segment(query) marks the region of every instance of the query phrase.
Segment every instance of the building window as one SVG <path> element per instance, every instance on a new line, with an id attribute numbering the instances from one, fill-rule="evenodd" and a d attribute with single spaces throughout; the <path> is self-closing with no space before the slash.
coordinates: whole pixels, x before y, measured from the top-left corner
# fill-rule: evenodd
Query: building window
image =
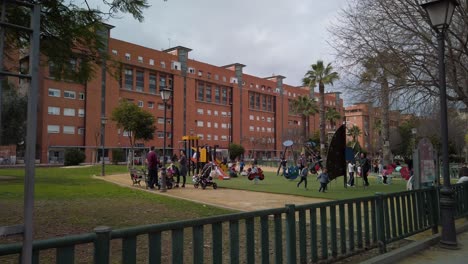
<path id="1" fill-rule="evenodd" d="M 125 88 L 129 90 L 133 90 L 133 70 L 131 69 L 125 69 Z"/>
<path id="2" fill-rule="evenodd" d="M 222 104 L 227 104 L 227 90 L 228 89 L 224 88 L 222 90 Z"/>
<path id="3" fill-rule="evenodd" d="M 85 128 L 78 128 L 77 131 L 79 135 L 84 135 L 85 133 Z"/>
<path id="4" fill-rule="evenodd" d="M 249 129 L 249 131 L 254 131 L 255 130 L 254 126 L 250 126 Z"/>
<path id="5" fill-rule="evenodd" d="M 214 128 L 218 128 L 218 123 L 215 122 L 214 124 Z"/>
<path id="6" fill-rule="evenodd" d="M 154 102 L 148 101 L 148 108 L 153 109 L 154 107 Z"/>
<path id="7" fill-rule="evenodd" d="M 165 63 L 166 62 L 162 61 L 161 60 L 160 65 L 162 68 L 165 68 Z"/>
<path id="8" fill-rule="evenodd" d="M 164 124 L 164 118 L 159 117 L 157 120 L 157 123 L 160 124 Z"/>
<path id="9" fill-rule="evenodd" d="M 218 116 L 218 111 L 215 110 L 214 112 L 214 116 Z"/>
<path id="10" fill-rule="evenodd" d="M 138 107 L 142 108 L 144 105 L 143 101 L 138 101 Z"/>
<path id="11" fill-rule="evenodd" d="M 218 136 L 216 135 L 214 135 L 214 140 L 218 140 Z"/>
<path id="12" fill-rule="evenodd" d="M 226 129 L 227 128 L 227 124 L 223 123 L 221 124 L 221 128 Z"/>
<path id="13" fill-rule="evenodd" d="M 189 66 L 188 71 L 189 73 L 194 74 L 195 73 L 195 69 L 190 67 Z"/>
<path id="14" fill-rule="evenodd" d="M 205 114 L 204 113 L 204 110 L 199 108 L 198 110 L 197 108 L 197 113 L 201 115 Z"/>
<path id="15" fill-rule="evenodd" d="M 204 87 L 203 83 L 200 82 L 198 85 L 198 98 L 196 98 L 200 101 L 204 101 Z"/>
<path id="16" fill-rule="evenodd" d="M 154 59 L 149 59 L 149 65 L 153 66 L 154 64 Z"/>
<path id="17" fill-rule="evenodd" d="M 249 93 L 249 108 L 251 109 L 255 109 L 255 94 L 253 93 Z"/>
<path id="18" fill-rule="evenodd" d="M 209 72 L 207 72 L 207 78 L 210 79 L 211 79 L 211 73 Z"/>
<path id="19" fill-rule="evenodd" d="M 164 110 L 164 104 L 158 104 L 158 110 Z M 169 111 L 169 108 L 168 109 Z"/>
<path id="20" fill-rule="evenodd" d="M 66 134 L 75 134 L 75 127 L 73 126 L 63 126 L 63 133 Z"/>
<path id="21" fill-rule="evenodd" d="M 207 134 L 207 140 L 211 140 L 212 137 L 211 134 Z"/>
<path id="22" fill-rule="evenodd" d="M 197 121 L 197 127 L 203 127 L 204 126 L 204 122 L 202 121 Z"/>
<path id="23" fill-rule="evenodd" d="M 51 88 L 49 88 L 48 91 L 48 95 L 52 97 L 60 97 L 60 90 Z"/>
<path id="24" fill-rule="evenodd" d="M 223 112 L 225 111 L 221 112 L 221 116 L 224 117 L 228 116 L 227 115 L 227 112 Z"/>
<path id="25" fill-rule="evenodd" d="M 75 116 L 75 109 L 71 108 L 64 108 L 63 113 L 64 116 Z"/>
<path id="26" fill-rule="evenodd" d="M 85 110 L 83 109 L 79 109 L 78 112 L 78 116 L 80 117 L 84 117 L 85 115 Z"/>
<path id="27" fill-rule="evenodd" d="M 249 119 L 252 120 L 254 120 L 254 116 L 253 115 L 249 115 Z"/>
<path id="28" fill-rule="evenodd" d="M 211 122 L 207 122 L 207 127 L 210 128 L 211 126 Z"/>
<path id="29" fill-rule="evenodd" d="M 217 74 L 215 74 L 214 77 L 215 80 L 219 80 L 219 75 Z"/>
<path id="30" fill-rule="evenodd" d="M 125 57 L 127 61 L 128 59 L 128 62 L 131 58 L 131 55 L 129 53 L 125 53 Z"/>
<path id="31" fill-rule="evenodd" d="M 85 100 L 85 94 L 81 92 L 79 94 L 79 99 L 81 100 Z"/>
<path id="32" fill-rule="evenodd" d="M 225 76 L 223 76 L 222 79 L 223 82 L 227 82 L 225 81 L 227 80 Z"/>
<path id="33" fill-rule="evenodd" d="M 157 132 L 157 137 L 160 138 L 164 138 L 164 132 L 160 131 Z"/>
<path id="34" fill-rule="evenodd" d="M 203 76 L 203 71 L 199 70 L 198 72 L 198 76 L 201 76 L 199 77 Z"/>
<path id="35" fill-rule="evenodd" d="M 139 63 L 143 63 L 143 57 L 142 56 L 138 56 L 138 61 Z"/>
<path id="36" fill-rule="evenodd" d="M 212 95 L 211 94 L 211 86 L 207 85 L 206 87 L 205 94 L 205 101 L 207 102 L 211 102 Z"/>
<path id="37" fill-rule="evenodd" d="M 226 135 L 222 135 L 221 138 L 222 141 L 227 141 L 227 136 Z"/>
<path id="38" fill-rule="evenodd" d="M 199 134 L 197 135 L 202 141 L 204 139 L 204 135 L 203 134 Z"/>
<path id="39" fill-rule="evenodd" d="M 218 87 L 215 87 L 215 103 L 220 103 L 220 87 L 216 86 Z"/>
<path id="40" fill-rule="evenodd" d="M 264 95 L 262 95 L 262 110 L 266 111 L 267 110 L 266 103 L 266 96 Z"/>
<path id="41" fill-rule="evenodd" d="M 211 115 L 211 110 L 207 110 L 207 115 Z"/>
<path id="42" fill-rule="evenodd" d="M 160 75 L 159 78 L 159 90 L 160 92 L 162 88 L 166 88 L 166 76 L 164 75 Z"/>
<path id="43" fill-rule="evenodd" d="M 157 90 L 156 85 L 156 78 L 157 80 L 156 74 L 152 73 L 150 73 L 149 76 L 149 92 L 152 94 L 156 94 Z"/>
<path id="44" fill-rule="evenodd" d="M 64 98 L 73 99 L 77 98 L 76 97 L 76 93 L 72 91 L 64 91 Z"/>
<path id="45" fill-rule="evenodd" d="M 142 71 L 137 70 L 136 73 L 136 90 L 142 92 L 144 88 L 144 72 Z"/>
<path id="46" fill-rule="evenodd" d="M 112 52 L 112 54 L 117 55 L 118 54 L 117 50 L 113 49 Z"/>
<path id="47" fill-rule="evenodd" d="M 60 115 L 60 108 L 58 107 L 50 107 L 49 105 L 48 110 L 48 114 L 51 115 Z"/>
<path id="48" fill-rule="evenodd" d="M 57 125 L 48 125 L 47 128 L 47 132 L 50 133 L 59 133 L 60 131 L 60 127 Z"/>

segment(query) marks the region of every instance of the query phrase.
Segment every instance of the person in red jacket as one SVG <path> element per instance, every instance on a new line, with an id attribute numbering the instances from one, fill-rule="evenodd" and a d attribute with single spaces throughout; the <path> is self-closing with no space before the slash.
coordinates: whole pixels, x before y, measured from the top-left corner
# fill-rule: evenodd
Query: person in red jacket
<path id="1" fill-rule="evenodd" d="M 156 152 L 154 151 L 155 147 L 151 146 L 149 153 L 147 154 L 146 161 L 148 168 L 149 183 L 148 184 L 150 189 L 154 189 L 155 183 L 159 188 L 159 185 L 157 180 L 157 176 L 158 170 L 157 172 L 159 161 Z"/>

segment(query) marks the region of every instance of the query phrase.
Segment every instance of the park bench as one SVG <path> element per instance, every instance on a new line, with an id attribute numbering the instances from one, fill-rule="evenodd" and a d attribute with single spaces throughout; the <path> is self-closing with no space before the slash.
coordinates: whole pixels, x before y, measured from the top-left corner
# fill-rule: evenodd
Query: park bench
<path id="1" fill-rule="evenodd" d="M 129 171 L 133 186 L 137 185 L 141 186 L 141 181 L 145 182 L 145 185 L 147 189 L 148 187 L 148 180 L 146 171 L 143 169 L 139 169 L 131 168 Z"/>

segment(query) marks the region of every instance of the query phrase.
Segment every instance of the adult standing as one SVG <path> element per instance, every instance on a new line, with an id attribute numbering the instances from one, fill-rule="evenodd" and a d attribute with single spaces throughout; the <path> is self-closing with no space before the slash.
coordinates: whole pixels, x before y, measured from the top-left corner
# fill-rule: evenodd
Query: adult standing
<path id="1" fill-rule="evenodd" d="M 364 181 L 364 185 L 369 187 L 368 176 L 371 166 L 369 159 L 367 158 L 365 153 L 361 153 L 360 155 L 360 159 L 359 161 L 361 169 L 361 175 Z"/>
<path id="2" fill-rule="evenodd" d="M 155 183 L 159 189 L 159 185 L 157 181 L 157 175 L 158 171 L 157 170 L 159 162 L 158 158 L 155 151 L 154 152 L 155 147 L 151 146 L 149 153 L 147 155 L 146 161 L 148 168 L 149 184 L 148 182 L 149 186 L 150 189 L 154 189 L 154 187 Z"/>
<path id="3" fill-rule="evenodd" d="M 354 165 L 352 162 L 353 161 L 348 161 L 348 167 L 347 165 L 348 169 L 349 179 L 347 186 L 354 187 L 354 170 L 355 166 Z"/>
<path id="4" fill-rule="evenodd" d="M 179 173 L 177 176 L 177 183 L 176 187 L 178 187 L 180 182 L 180 177 L 182 177 L 183 182 L 181 187 L 184 188 L 185 186 L 187 173 L 188 169 L 187 164 L 187 159 L 186 154 L 184 150 L 181 150 L 180 152 L 179 163 L 180 167 L 179 169 Z"/>

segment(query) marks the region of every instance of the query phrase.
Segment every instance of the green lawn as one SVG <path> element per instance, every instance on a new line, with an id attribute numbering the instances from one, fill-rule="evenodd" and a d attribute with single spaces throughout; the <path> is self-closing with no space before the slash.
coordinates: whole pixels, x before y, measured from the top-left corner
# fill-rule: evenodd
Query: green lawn
<path id="1" fill-rule="evenodd" d="M 276 173 L 270 172 L 264 172 L 266 178 L 262 181 L 259 181 L 258 184 L 254 184 L 254 181 L 249 181 L 246 177 L 242 176 L 223 181 L 216 181 L 221 188 L 228 188 L 264 192 L 287 194 L 312 197 L 334 199 L 343 199 L 352 198 L 375 195 L 376 192 L 380 192 L 387 193 L 405 191 L 407 182 L 403 179 L 394 177 L 392 184 L 387 185 L 377 184 L 376 179 L 373 175 L 369 177 L 370 186 L 365 189 L 362 185 L 362 179 L 358 177 L 358 184 L 354 187 L 344 188 L 343 181 L 343 176 L 329 183 L 327 192 L 325 193 L 318 192 L 320 184 L 316 180 L 316 176 L 309 174 L 308 179 L 308 190 L 304 190 L 304 183 L 301 184 L 300 188 L 295 187 L 299 181 L 299 177 L 295 180 L 289 180 L 281 176 L 276 176 Z"/>
<path id="2" fill-rule="evenodd" d="M 100 166 L 68 169 L 64 168 L 37 168 L 35 180 L 35 208 L 34 212 L 35 234 L 35 239 L 47 238 L 53 236 L 91 232 L 94 227 L 101 225 L 105 225 L 118 228 L 186 219 L 190 219 L 222 214 L 231 213 L 232 211 L 203 205 L 187 201 L 157 195 L 128 188 L 124 188 L 98 179 L 93 179 L 92 175 L 100 173 Z M 0 177 L 0 222 L 2 226 L 23 223 L 23 193 L 24 169 L 0 169 L 0 176 L 14 176 L 12 177 Z M 122 173 L 127 171 L 126 166 L 106 166 L 106 173 Z M 0 243 L 11 242 L 21 238 L 16 237 L 0 238 Z"/>

